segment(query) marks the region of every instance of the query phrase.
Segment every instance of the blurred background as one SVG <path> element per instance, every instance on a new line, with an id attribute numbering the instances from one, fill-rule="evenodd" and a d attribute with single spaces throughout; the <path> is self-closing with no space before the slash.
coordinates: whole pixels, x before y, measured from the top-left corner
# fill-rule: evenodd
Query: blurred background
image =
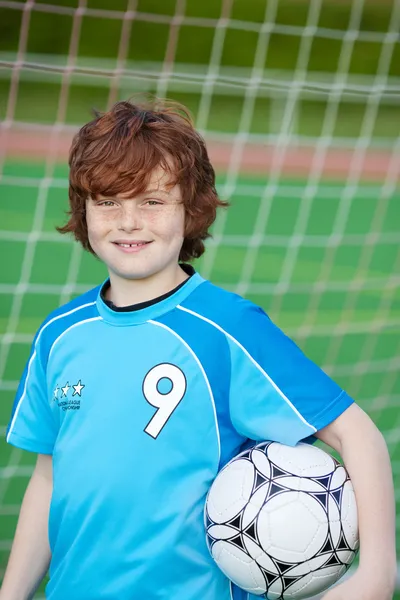
<path id="1" fill-rule="evenodd" d="M 104 110 L 118 99 L 126 99 L 136 93 L 151 93 L 186 103 L 205 138 L 217 172 L 219 194 L 232 202 L 231 208 L 217 219 L 205 256 L 194 265 L 203 276 L 256 302 L 322 367 L 363 406 L 385 435 L 391 454 L 398 502 L 400 489 L 400 0 L 116 0 L 0 1 L 0 395 L 0 575 L 4 572 L 21 500 L 36 457 L 6 445 L 4 437 L 16 388 L 27 358 L 33 334 L 49 311 L 98 283 L 107 276 L 101 264 L 53 228 L 65 222 L 68 183 L 67 156 L 72 133 L 92 117 L 92 109 Z M 35 598 L 44 598 L 42 586 Z"/>

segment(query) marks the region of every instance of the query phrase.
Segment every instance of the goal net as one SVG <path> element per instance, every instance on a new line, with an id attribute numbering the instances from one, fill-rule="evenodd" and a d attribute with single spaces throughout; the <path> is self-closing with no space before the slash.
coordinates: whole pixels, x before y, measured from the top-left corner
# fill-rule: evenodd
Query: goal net
<path id="1" fill-rule="evenodd" d="M 91 118 L 91 108 L 104 110 L 117 100 L 144 92 L 186 103 L 207 143 L 217 173 L 219 194 L 233 203 L 229 211 L 218 216 L 206 254 L 196 265 L 203 276 L 256 302 L 321 366 L 362 405 L 385 435 L 391 454 L 398 502 L 400 498 L 400 202 L 400 2 L 396 0 L 171 0 L 94 0 L 0 1 L 0 246 L 2 258 L 0 285 L 0 428 L 3 439 L 14 395 L 36 329 L 49 311 L 100 282 L 106 276 L 102 265 L 69 239 L 56 233 L 55 226 L 64 223 L 68 188 L 66 161 L 69 143 L 76 128 Z M 24 490 L 35 458 L 0 441 L 0 569 L 5 567 Z"/>

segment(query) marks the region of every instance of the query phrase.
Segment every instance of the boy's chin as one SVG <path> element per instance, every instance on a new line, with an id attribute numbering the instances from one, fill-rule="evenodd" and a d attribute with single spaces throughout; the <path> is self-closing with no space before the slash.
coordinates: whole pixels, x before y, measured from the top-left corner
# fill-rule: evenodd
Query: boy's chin
<path id="1" fill-rule="evenodd" d="M 108 269 L 111 278 L 113 277 L 119 280 L 130 281 L 137 281 L 146 280 L 155 276 L 160 275 L 164 272 L 164 269 L 159 269 L 155 268 L 147 268 L 131 270 L 128 271 Z"/>
<path id="2" fill-rule="evenodd" d="M 144 271 L 142 272 L 133 272 L 123 273 L 119 272 L 117 273 L 113 273 L 119 280 L 130 281 L 135 281 L 146 280 L 153 276 L 155 273 L 149 271 Z"/>

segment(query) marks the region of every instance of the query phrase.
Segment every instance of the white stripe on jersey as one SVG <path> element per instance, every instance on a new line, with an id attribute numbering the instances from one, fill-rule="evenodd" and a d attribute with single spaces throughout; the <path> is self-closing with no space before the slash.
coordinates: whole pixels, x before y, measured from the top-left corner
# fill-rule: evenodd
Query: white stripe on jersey
<path id="1" fill-rule="evenodd" d="M 315 432 L 318 430 L 306 420 L 272 379 L 242 345 L 231 335 L 215 322 L 195 312 L 178 304 L 177 308 L 207 322 L 222 332 L 227 337 L 233 341 L 246 355 L 256 367 L 266 378 L 283 399 L 295 413 L 301 421 Z"/>
<path id="2" fill-rule="evenodd" d="M 66 333 L 72 329 L 83 324 L 99 320 L 103 320 L 101 316 L 96 316 L 98 317 L 94 317 L 80 321 L 72 325 L 68 328 L 62 332 L 62 334 L 56 338 L 51 347 L 48 358 L 50 359 L 50 357 L 52 353 L 55 346 Z"/>
<path id="3" fill-rule="evenodd" d="M 36 356 L 36 349 L 39 341 L 44 330 L 52 323 L 57 320 L 67 316 L 77 311 L 82 309 L 96 304 L 96 302 L 90 302 L 77 307 L 53 318 L 46 323 L 39 332 L 35 344 L 35 348 L 33 353 L 29 361 L 27 371 L 27 375 L 25 381 L 24 389 L 15 411 L 14 416 L 11 423 L 9 432 L 7 436 L 7 441 L 8 441 L 14 427 L 16 419 L 18 415 L 20 408 L 21 404 L 25 397 L 27 388 L 27 384 L 29 377 L 32 363 Z"/>
<path id="4" fill-rule="evenodd" d="M 217 437 L 218 447 L 218 463 L 220 462 L 221 454 L 220 434 L 219 431 L 218 422 L 215 403 L 213 393 L 208 379 L 204 369 L 199 359 L 193 350 L 182 337 L 181 337 L 172 329 L 162 323 L 153 320 L 149 320 L 148 323 L 161 327 L 172 333 L 190 352 L 196 361 L 199 366 L 207 386 L 209 392 L 214 414 L 215 424 Z"/>

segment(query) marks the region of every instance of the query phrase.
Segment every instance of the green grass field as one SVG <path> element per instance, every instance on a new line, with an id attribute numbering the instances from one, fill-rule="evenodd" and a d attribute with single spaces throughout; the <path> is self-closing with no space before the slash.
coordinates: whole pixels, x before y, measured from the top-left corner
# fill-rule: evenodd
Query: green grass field
<path id="1" fill-rule="evenodd" d="M 321 365 L 326 365 L 334 378 L 365 407 L 387 437 L 392 455 L 396 487 L 400 493 L 400 446 L 398 442 L 400 383 L 393 360 L 399 357 L 400 321 L 400 289 L 393 282 L 398 275 L 399 255 L 397 234 L 400 229 L 400 189 L 388 195 L 386 208 L 378 222 L 379 210 L 386 204 L 379 184 L 360 185 L 354 193 L 340 243 L 327 250 L 327 241 L 338 213 L 343 207 L 344 183 L 324 181 L 317 189 L 289 275 L 289 284 L 285 294 L 278 296 L 276 285 L 288 266 L 287 259 L 293 232 L 299 232 L 298 218 L 305 215 L 304 181 L 282 180 L 271 201 L 269 217 L 264 232 L 263 244 L 257 248 L 247 294 L 250 299 L 263 306 L 280 326 L 293 336 L 310 357 Z M 5 165 L 0 187 L 0 251 L 3 258 L 0 283 L 0 334 L 15 333 L 17 337 L 10 345 L 0 391 L 0 427 L 2 434 L 0 446 L 0 569 L 4 567 L 17 518 L 17 512 L 35 456 L 9 447 L 3 440 L 12 405 L 15 384 L 21 375 L 29 350 L 28 341 L 48 312 L 79 291 L 97 284 L 105 277 L 105 270 L 97 260 L 88 254 L 74 252 L 74 244 L 65 238 L 55 241 L 55 226 L 64 222 L 67 201 L 66 168 L 57 165 L 47 193 L 39 187 L 45 169 L 43 164 L 21 164 L 10 162 Z M 259 219 L 260 199 L 266 183 L 263 179 L 241 177 L 237 182 L 223 232 L 222 243 L 216 247 L 210 244 L 211 261 L 199 261 L 197 267 L 215 282 L 233 290 L 247 278 L 244 269 L 250 238 Z M 20 281 L 24 260 L 33 264 L 23 275 L 25 287 L 19 314 L 15 316 L 15 327 L 9 330 L 14 298 L 11 291 Z M 40 232 L 37 242 L 26 244 L 33 228 Z M 319 295 L 313 284 L 326 281 L 326 289 Z M 310 334 L 305 338 L 299 329 L 304 324 L 310 324 Z M 79 287 L 64 295 L 67 280 Z M 366 283 L 360 290 L 352 286 L 359 278 Z M 224 177 L 219 177 L 219 190 L 223 193 Z M 368 235 L 372 232 L 378 234 L 373 245 Z M 336 329 L 338 323 L 343 323 L 343 334 Z M 356 371 L 366 360 L 368 365 Z"/>

